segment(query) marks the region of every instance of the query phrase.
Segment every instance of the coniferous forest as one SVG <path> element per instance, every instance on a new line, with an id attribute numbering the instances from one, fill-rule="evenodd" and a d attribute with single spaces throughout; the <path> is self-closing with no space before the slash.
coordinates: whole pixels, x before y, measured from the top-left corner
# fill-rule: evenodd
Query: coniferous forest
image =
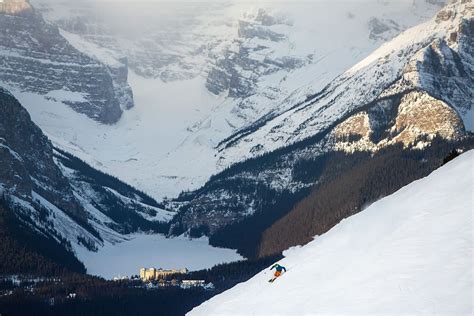
<path id="1" fill-rule="evenodd" d="M 173 315 L 183 315 L 194 307 L 215 295 L 230 288 L 236 284 L 245 281 L 280 258 L 280 255 L 256 260 L 244 261 L 218 265 L 210 269 L 191 272 L 185 278 L 206 280 L 214 285 L 213 289 L 195 288 L 183 289 L 179 287 L 149 288 L 140 279 L 113 281 L 108 281 L 98 277 L 87 275 L 84 266 L 71 252 L 66 250 L 67 246 L 45 237 L 40 233 L 31 229 L 16 217 L 11 205 L 7 199 L 1 198 L 0 206 L 0 315 L 7 315 Z"/>
<path id="2" fill-rule="evenodd" d="M 299 190 L 295 192 L 273 192 L 272 199 L 265 199 L 260 210 L 251 216 L 240 221 L 229 224 L 211 234 L 210 243 L 216 246 L 236 248 L 242 254 L 247 257 L 257 258 L 280 253 L 288 247 L 307 243 L 316 235 L 324 233 L 345 218 L 359 212 L 375 201 L 394 192 L 405 185 L 434 171 L 455 155 L 456 150 L 466 151 L 474 147 L 473 138 L 468 136 L 464 140 L 454 143 L 438 138 L 433 139 L 431 146 L 420 150 L 405 150 L 399 145 L 390 146 L 374 154 L 367 152 L 358 152 L 351 154 L 340 152 L 331 152 L 312 160 L 301 161 L 293 169 L 293 176 L 310 181 L 318 180 L 312 188 Z M 271 155 L 247 162 L 249 164 L 264 164 L 272 159 Z M 224 180 L 215 185 L 229 185 Z"/>

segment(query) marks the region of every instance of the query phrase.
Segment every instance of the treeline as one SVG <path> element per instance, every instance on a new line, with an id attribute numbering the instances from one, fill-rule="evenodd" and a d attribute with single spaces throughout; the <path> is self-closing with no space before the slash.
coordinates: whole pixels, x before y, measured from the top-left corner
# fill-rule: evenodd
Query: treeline
<path id="1" fill-rule="evenodd" d="M 212 246 L 237 249 L 238 253 L 247 258 L 258 258 L 258 245 L 260 241 L 262 232 L 269 228 L 277 220 L 289 212 L 296 203 L 302 199 L 310 192 L 307 188 L 294 193 L 289 191 L 277 192 L 270 190 L 273 194 L 270 199 L 264 198 L 258 198 L 258 201 L 262 201 L 258 211 L 251 216 L 245 218 L 239 221 L 231 223 L 216 231 L 209 237 L 209 242 Z"/>
<path id="2" fill-rule="evenodd" d="M 236 189 L 242 186 L 249 186 L 247 193 L 252 192 L 252 197 L 255 201 L 257 210 L 254 214 L 239 221 L 233 222 L 212 233 L 209 240 L 211 245 L 219 247 L 223 247 L 237 249 L 239 253 L 247 258 L 256 258 L 260 257 L 259 248 L 263 232 L 270 228 L 275 222 L 286 215 L 293 209 L 294 205 L 306 197 L 311 191 L 311 187 L 302 188 L 293 191 L 287 190 L 277 191 L 273 189 L 269 188 L 268 184 L 263 183 L 259 186 L 249 184 L 248 180 L 244 178 L 234 178 L 232 181 L 232 191 L 242 193 L 242 190 Z M 330 153 L 308 160 L 299 160 L 293 165 L 292 176 L 294 181 L 299 181 L 303 183 L 314 183 L 318 181 L 326 167 L 326 165 L 332 161 L 340 161 L 341 164 L 354 163 L 346 159 L 347 154 L 341 153 Z M 357 152 L 352 155 L 357 160 L 367 159 L 370 155 L 366 153 Z M 208 186 L 223 185 L 229 185 L 229 181 L 225 182 L 222 179 L 220 182 L 211 184 Z M 333 170 L 335 172 L 343 172 L 341 168 Z M 270 164 L 273 160 L 268 160 L 266 163 Z M 265 194 L 258 194 L 263 191 Z"/>
<path id="3" fill-rule="evenodd" d="M 87 177 L 86 181 L 92 183 L 110 188 L 129 198 L 136 198 L 135 195 L 139 197 L 143 203 L 154 207 L 163 208 L 163 205 L 160 204 L 154 199 L 145 193 L 122 181 L 115 177 L 98 170 L 92 167 L 82 160 L 69 153 L 58 148 L 54 148 L 56 158 L 65 166 L 69 168 L 80 172 L 81 175 Z"/>
<path id="4" fill-rule="evenodd" d="M 392 193 L 408 183 L 425 176 L 440 166 L 448 155 L 455 155 L 452 148 L 473 148 L 474 139 L 470 135 L 455 144 L 439 138 L 432 140 L 430 146 L 421 150 L 407 150 L 398 145 L 394 145 L 383 150 L 374 155 L 370 152 L 357 152 L 350 154 L 342 152 L 330 152 L 317 157 L 298 161 L 293 165 L 292 178 L 305 183 L 316 183 L 312 188 L 289 191 L 272 192 L 268 191 L 265 197 L 256 197 L 258 211 L 251 216 L 239 221 L 230 223 L 224 227 L 213 232 L 210 237 L 210 244 L 214 246 L 233 248 L 248 259 L 277 254 L 291 246 L 307 243 L 316 235 L 327 231 L 341 220 L 360 211 L 363 206 Z M 223 178 L 216 182 L 206 184 L 209 191 L 216 186 L 224 186 L 228 184 Z M 249 185 L 246 179 L 232 178 L 233 182 L 241 180 L 242 184 L 232 183 L 233 192 L 240 186 Z"/>
<path id="5" fill-rule="evenodd" d="M 364 207 L 383 197 L 391 194 L 413 181 L 426 176 L 446 162 L 455 157 L 457 152 L 453 151 L 453 147 L 461 148 L 467 150 L 474 147 L 473 138 L 468 138 L 460 143 L 454 144 L 436 138 L 430 147 L 423 150 L 405 150 L 396 146 L 389 147 L 372 156 L 366 157 L 349 155 L 344 158 L 340 157 L 329 158 L 322 175 L 322 180 L 314 188 L 310 195 L 301 201 L 286 215 L 277 221 L 263 233 L 259 243 L 258 256 L 265 256 L 277 253 L 292 246 L 304 244 L 312 240 L 315 235 L 320 235 L 326 232 L 337 224 L 343 219 L 362 211 Z M 310 168 L 309 164 L 306 168 Z"/>
<path id="6" fill-rule="evenodd" d="M 192 272 L 184 277 L 188 279 L 202 279 L 215 285 L 214 290 L 207 290 L 200 288 L 182 289 L 178 287 L 173 287 L 146 289 L 140 281 L 107 281 L 100 278 L 86 275 L 74 274 L 65 275 L 58 279 L 41 282 L 33 286 L 34 291 L 30 291 L 31 287 L 15 287 L 12 282 L 0 282 L 0 291 L 13 289 L 13 294 L 4 296 L 0 295 L 0 314 L 5 315 L 161 315 L 184 315 L 196 306 L 216 295 L 234 286 L 238 283 L 246 281 L 281 258 L 281 256 L 274 256 L 256 260 L 242 261 L 217 265 L 213 268 Z M 68 297 L 69 294 L 74 294 L 74 298 Z M 183 277 L 177 274 L 176 278 Z"/>
<path id="7" fill-rule="evenodd" d="M 18 316 L 27 315 L 66 315 L 70 316 L 79 315 L 97 316 L 108 315 L 168 315 L 172 316 L 179 315 L 184 315 L 193 308 L 211 297 L 213 293 L 200 288 L 191 289 L 171 288 L 148 290 L 144 288 L 137 288 L 136 285 L 123 282 L 113 282 L 87 276 L 74 276 L 63 278 L 58 282 L 46 282 L 36 285 L 33 293 L 26 288 L 16 288 L 11 295 L 0 297 L 0 313 L 5 316 L 14 315 Z M 69 294 L 75 294 L 75 297 L 68 297 Z"/>
<path id="8" fill-rule="evenodd" d="M 237 162 L 227 167 L 223 170 L 216 174 L 211 176 L 207 182 L 199 189 L 192 191 L 182 191 L 179 197 L 173 200 L 177 202 L 190 201 L 194 199 L 200 195 L 210 191 L 223 182 L 227 182 L 232 177 L 246 172 L 250 172 L 254 173 L 263 172 L 270 170 L 281 165 L 286 163 L 280 159 L 286 156 L 290 157 L 297 151 L 314 145 L 323 140 L 329 133 L 333 127 L 342 122 L 345 118 L 342 118 L 332 123 L 329 127 L 317 134 L 286 146 L 277 149 L 273 151 L 266 152 L 260 155 Z"/>
<path id="9" fill-rule="evenodd" d="M 62 245 L 56 241 L 41 234 L 31 228 L 16 217 L 15 212 L 4 196 L 0 197 L 0 275 L 13 274 L 42 275 L 43 276 L 60 275 L 71 272 L 85 273 L 86 270 L 83 264 L 70 252 Z"/>
<path id="10" fill-rule="evenodd" d="M 90 201 L 92 205 L 112 219 L 117 225 L 113 223 L 109 224 L 111 228 L 123 234 L 127 234 L 135 232 L 139 230 L 166 234 L 169 230 L 169 224 L 165 222 L 146 220 L 140 213 L 145 213 L 151 217 L 156 216 L 157 211 L 150 207 L 164 208 L 163 206 L 146 194 L 112 176 L 95 169 L 80 159 L 62 150 L 55 148 L 55 157 L 66 167 L 77 171 L 76 175 L 79 181 L 87 183 L 96 192 L 94 200 Z M 132 200 L 124 201 L 114 193 L 105 188 L 109 188 Z M 136 202 L 137 196 L 143 204 L 150 206 L 149 208 Z"/>
<path id="11" fill-rule="evenodd" d="M 123 234 L 133 233 L 139 230 L 165 234 L 168 233 L 170 223 L 158 221 L 150 221 L 141 216 L 138 212 L 140 211 L 146 211 L 143 206 L 133 203 L 125 203 L 113 194 L 102 187 L 93 185 L 94 191 L 101 193 L 96 195 L 96 200 L 91 202 L 94 206 L 118 224 L 115 227 L 114 224 L 109 224 L 113 229 Z M 153 210 L 153 213 L 148 215 L 152 216 L 156 215 L 156 211 Z"/>

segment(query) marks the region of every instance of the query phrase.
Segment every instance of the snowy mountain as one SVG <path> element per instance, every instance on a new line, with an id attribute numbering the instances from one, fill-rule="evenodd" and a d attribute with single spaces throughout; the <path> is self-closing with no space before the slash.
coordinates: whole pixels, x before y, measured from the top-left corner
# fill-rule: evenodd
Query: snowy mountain
<path id="1" fill-rule="evenodd" d="M 178 239 L 165 239 L 161 234 L 196 237 L 201 246 L 209 240 L 212 245 L 236 249 L 247 258 L 277 254 L 290 246 L 306 243 L 315 235 L 326 232 L 343 219 L 361 211 L 366 205 L 433 171 L 454 148 L 466 150 L 473 148 L 473 13 L 471 1 L 452 1 L 447 5 L 433 0 L 326 2 L 271 2 L 211 1 L 208 6 L 195 2 L 164 3 L 158 2 L 115 5 L 109 1 L 11 0 L 0 3 L 1 40 L 0 45 L 0 82 L 12 95 L 2 91 L 1 98 L 12 115 L 0 117 L 4 151 L 0 159 L 12 167 L 0 173 L 1 188 L 30 224 L 59 240 L 66 240 L 88 266 L 132 253 L 130 249 L 149 254 L 151 247 L 136 247 L 138 240 L 144 245 L 179 244 Z M 233 252 L 221 251 L 217 257 L 240 258 Z M 213 253 L 220 252 L 208 246 L 201 254 Z M 104 266 L 99 266 L 96 273 L 104 273 Z M 123 23 L 134 19 L 141 23 Z M 179 20 L 173 14 L 181 12 Z"/>
<path id="2" fill-rule="evenodd" d="M 23 214 L 18 214 L 39 230 L 51 235 L 56 236 L 58 241 L 62 239 L 78 241 L 82 240 L 91 245 L 101 242 L 100 237 L 96 231 L 87 224 L 87 213 L 74 196 L 73 190 L 69 183 L 53 160 L 53 148 L 51 144 L 38 127 L 32 123 L 28 114 L 12 96 L 1 89 L 2 116 L 0 118 L 1 143 L 1 154 L 2 168 L 0 180 L 1 193 L 10 197 L 12 203 L 18 205 Z M 51 206 L 49 210 L 45 210 L 41 205 L 45 207 Z M 17 131 L 22 130 L 21 136 Z"/>
<path id="3" fill-rule="evenodd" d="M 90 250 L 95 250 L 106 241 L 114 243 L 126 239 L 125 234 L 138 231 L 168 232 L 165 224 L 174 215 L 163 210 L 152 198 L 110 176 L 96 170 L 69 154 L 54 149 L 50 141 L 32 121 L 28 113 L 11 94 L 2 89 L 0 95 L 2 114 L 0 118 L 0 159 L 2 166 L 0 173 L 0 187 L 2 195 L 16 208 L 19 217 L 46 235 L 57 237 L 58 241 L 65 240 L 75 247 L 81 244 Z"/>
<path id="4" fill-rule="evenodd" d="M 389 40 L 404 30 L 432 17 L 441 6 L 438 2 L 417 0 L 389 2 L 372 0 L 361 2 L 274 2 L 214 1 L 204 4 L 200 2 L 135 2 L 131 5 L 114 5 L 109 1 L 66 1 L 34 0 L 33 4 L 46 20 L 60 28 L 60 34 L 76 49 L 107 66 L 127 67 L 131 70 L 128 81 L 133 90 L 136 107 L 123 113 L 119 122 L 113 126 L 105 126 L 92 122 L 64 107 L 59 100 L 40 100 L 33 95 L 16 90 L 11 91 L 27 106 L 35 99 L 35 107 L 28 108 L 34 120 L 44 130 L 57 146 L 74 154 L 97 168 L 136 186 L 156 198 L 177 196 L 181 191 L 198 188 L 213 174 L 246 157 L 244 148 L 241 155 L 216 155 L 216 146 L 234 133 L 272 111 L 288 108 L 320 90 L 338 75 L 365 57 L 385 41 Z M 140 21 L 140 23 L 123 23 L 123 21 Z M 195 158 L 195 163 L 189 164 L 190 157 Z M 174 14 L 179 11 L 179 20 Z"/>
<path id="5" fill-rule="evenodd" d="M 251 126 L 238 132 L 220 144 L 220 160 L 241 160 L 243 155 L 248 158 L 286 146 L 312 136 L 326 129 L 337 120 L 346 117 L 355 111 L 382 98 L 412 90 L 421 90 L 453 107 L 462 118 L 467 130 L 472 131 L 474 127 L 473 57 L 472 52 L 473 48 L 472 35 L 473 11 L 471 2 L 454 1 L 444 8 L 430 21 L 410 29 L 381 47 L 365 59 L 338 77 L 320 91 L 300 102 L 293 103 L 290 108 L 280 107 Z"/>
<path id="6" fill-rule="evenodd" d="M 32 121 L 28 113 L 11 94 L 0 88 L 0 166 L 0 206 L 2 215 L 11 220 L 5 223 L 14 232 L 11 238 L 15 239 L 33 234 L 40 234 L 39 242 L 26 245 L 30 247 L 39 244 L 38 249 L 32 250 L 39 252 L 39 256 L 52 256 L 58 266 L 68 265 L 72 267 L 82 266 L 74 256 L 84 263 L 89 273 L 111 278 L 120 275 L 135 275 L 144 264 L 152 266 L 159 262 L 166 267 L 185 266 L 192 269 L 208 268 L 218 263 L 236 260 L 241 258 L 235 251 L 210 247 L 206 238 L 191 241 L 187 238 L 165 238 L 169 228 L 168 222 L 175 214 L 166 210 L 151 197 L 111 176 L 98 171 L 79 159 L 68 153 L 53 147 L 50 141 Z"/>
<path id="7" fill-rule="evenodd" d="M 473 285 L 472 270 L 472 251 L 473 243 L 472 228 L 474 151 L 469 151 L 428 176 L 405 187 L 393 194 L 374 203 L 362 212 L 343 221 L 324 235 L 315 237 L 307 246 L 291 248 L 284 253 L 285 257 L 280 263 L 287 268 L 287 272 L 273 283 L 267 283 L 273 273 L 266 269 L 247 282 L 242 283 L 195 308 L 189 315 L 269 315 L 336 314 L 411 314 L 468 315 L 473 311 L 472 290 Z"/>
<path id="8" fill-rule="evenodd" d="M 318 93 L 288 108 L 281 107 L 247 128 L 240 131 L 219 146 L 221 160 L 240 161 L 242 155 L 249 159 L 238 163 L 211 178 L 201 189 L 180 195 L 180 213 L 174 220 L 174 228 L 178 234 L 191 228 L 210 235 L 213 245 L 237 248 L 248 256 L 267 255 L 307 241 L 313 234 L 325 232 L 344 218 L 360 211 L 365 204 L 391 193 L 410 182 L 424 176 L 439 166 L 445 156 L 454 148 L 472 148 L 473 78 L 472 8 L 468 2 L 454 1 L 443 9 L 430 21 L 408 30 L 384 45 L 364 60 L 337 78 Z M 318 192 L 318 209 L 310 214 L 296 209 L 313 190 Z M 277 236 L 280 231 L 279 245 L 266 245 L 265 235 Z M 302 223 L 310 226 L 296 237 Z M 391 182 L 379 174 L 392 174 Z M 232 237 L 238 234 L 244 235 L 239 241 Z M 332 194 L 341 189 L 339 197 Z M 325 191 L 325 186 L 333 188 Z"/>

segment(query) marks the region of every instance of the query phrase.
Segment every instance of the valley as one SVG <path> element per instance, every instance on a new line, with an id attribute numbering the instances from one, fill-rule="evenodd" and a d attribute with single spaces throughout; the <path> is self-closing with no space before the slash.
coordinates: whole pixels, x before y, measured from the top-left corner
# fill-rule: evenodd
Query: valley
<path id="1" fill-rule="evenodd" d="M 36 310 L 45 315 L 155 314 L 160 304 L 165 315 L 252 314 L 356 313 L 410 313 L 469 314 L 468 288 L 472 287 L 467 254 L 473 245 L 468 235 L 472 210 L 472 151 L 474 147 L 474 10 L 472 0 L 255 1 L 198 1 L 0 0 L 0 315 L 27 315 Z M 136 276 L 142 268 L 190 270 L 184 273 L 151 280 Z M 263 281 L 271 276 L 265 270 L 278 260 L 289 270 L 271 284 Z M 298 306 L 281 298 L 288 289 Z M 315 304 L 305 302 L 309 294 L 322 298 Z M 442 277 L 441 264 L 454 259 Z M 417 300 L 408 294 L 414 291 L 427 294 Z M 268 303 L 279 296 L 278 304 Z M 372 256 L 366 262 L 362 253 Z"/>

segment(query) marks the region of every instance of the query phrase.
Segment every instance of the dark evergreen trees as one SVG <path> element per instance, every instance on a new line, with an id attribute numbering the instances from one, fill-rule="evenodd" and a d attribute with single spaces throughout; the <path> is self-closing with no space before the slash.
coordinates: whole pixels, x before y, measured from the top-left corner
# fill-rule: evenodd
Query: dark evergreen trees
<path id="1" fill-rule="evenodd" d="M 272 224 L 267 230 L 262 233 L 259 243 L 258 256 L 265 256 L 277 253 L 292 246 L 306 244 L 315 236 L 326 232 L 345 218 L 362 211 L 365 207 L 379 199 L 392 193 L 413 181 L 426 176 L 450 159 L 458 155 L 450 151 L 454 144 L 436 138 L 431 146 L 423 150 L 404 150 L 397 146 L 387 148 L 371 156 L 366 157 L 349 155 L 344 158 L 339 157 L 329 160 L 322 175 L 322 180 L 313 189 L 309 196 L 297 203 L 290 212 Z M 466 149 L 474 147 L 472 139 L 457 144 Z"/>
<path id="2" fill-rule="evenodd" d="M 0 200 L 0 275 L 13 274 L 42 275 L 60 275 L 72 272 L 85 273 L 86 270 L 83 264 L 75 257 L 73 253 L 67 250 L 65 243 L 61 244 L 51 238 L 45 236 L 35 231 L 28 225 L 17 217 L 11 205 L 10 206 L 3 196 Z"/>

